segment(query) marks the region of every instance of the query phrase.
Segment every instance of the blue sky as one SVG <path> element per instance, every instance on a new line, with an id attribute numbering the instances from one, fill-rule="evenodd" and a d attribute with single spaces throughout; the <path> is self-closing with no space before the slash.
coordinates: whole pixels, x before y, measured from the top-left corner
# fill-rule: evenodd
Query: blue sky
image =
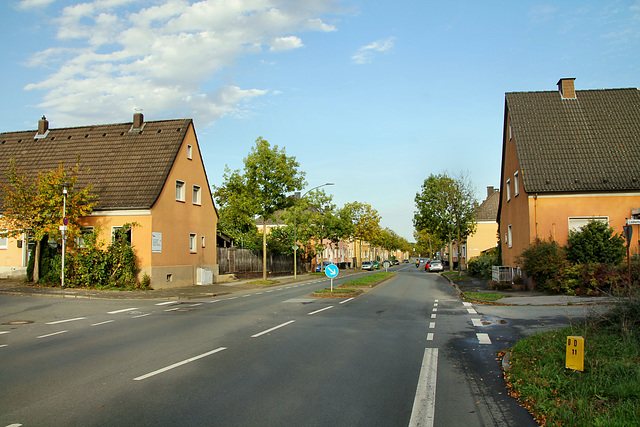
<path id="1" fill-rule="evenodd" d="M 559 78 L 575 77 L 576 90 L 640 86 L 640 1 L 538 1 L 268 0 L 6 0 L 0 6 L 0 23 L 3 27 L 0 132 L 35 129 L 39 118 L 45 114 L 53 127 L 130 122 L 135 109 L 142 109 L 146 120 L 193 118 L 210 184 L 220 185 L 225 166 L 238 170 L 259 135 L 298 158 L 310 188 L 330 181 L 336 185 L 326 188 L 339 206 L 352 201 L 367 202 L 382 215 L 381 224 L 413 242 L 414 196 L 430 173 L 468 174 L 482 202 L 488 186 L 499 186 L 501 143 L 505 92 L 555 90 Z"/>

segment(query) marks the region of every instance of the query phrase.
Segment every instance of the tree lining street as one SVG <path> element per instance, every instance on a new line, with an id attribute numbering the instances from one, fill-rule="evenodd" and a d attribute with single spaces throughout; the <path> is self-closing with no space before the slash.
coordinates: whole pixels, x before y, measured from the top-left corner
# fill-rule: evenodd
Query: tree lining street
<path id="1" fill-rule="evenodd" d="M 397 267 L 398 276 L 352 300 L 308 297 L 313 290 L 329 285 L 325 279 L 193 301 L 74 300 L 0 296 L 3 323 L 20 319 L 35 320 L 32 324 L 1 327 L 0 376 L 8 394 L 0 404 L 0 425 L 20 424 L 27 425 L 172 425 L 409 425 L 426 348 L 438 348 L 435 425 L 535 425 L 530 416 L 507 395 L 495 353 L 510 346 L 527 331 L 541 323 L 534 318 L 546 309 L 545 327 L 566 323 L 585 311 L 580 307 L 528 307 L 517 312 L 509 307 L 464 305 L 444 278 L 406 266 Z M 473 319 L 492 318 L 518 315 L 521 319 L 475 327 Z M 486 333 L 490 343 L 482 344 L 478 333 Z M 535 314 L 526 319 L 523 310 Z M 347 279 L 339 276 L 334 286 Z"/>

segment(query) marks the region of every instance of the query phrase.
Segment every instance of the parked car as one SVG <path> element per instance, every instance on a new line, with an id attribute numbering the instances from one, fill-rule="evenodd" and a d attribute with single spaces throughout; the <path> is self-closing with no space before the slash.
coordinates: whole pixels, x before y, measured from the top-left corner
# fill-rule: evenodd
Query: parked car
<path id="1" fill-rule="evenodd" d="M 323 261 L 322 268 L 320 268 L 320 264 L 317 264 L 316 267 L 315 271 L 318 272 L 324 271 L 324 270 L 328 264 L 329 265 L 333 263 L 329 261 Z"/>
<path id="2" fill-rule="evenodd" d="M 372 260 L 374 261 L 370 261 L 372 262 L 375 269 L 380 269 L 380 263 L 376 260 Z"/>
<path id="3" fill-rule="evenodd" d="M 409 263 L 409 259 L 405 259 L 404 258 L 403 263 Z"/>
<path id="4" fill-rule="evenodd" d="M 395 258 L 392 262 L 393 265 L 399 265 L 400 263 L 400 261 L 396 259 Z"/>
<path id="5" fill-rule="evenodd" d="M 364 270 L 374 270 L 374 266 L 372 262 L 373 261 L 363 261 L 361 265 L 361 268 Z"/>
<path id="6" fill-rule="evenodd" d="M 431 272 L 442 272 L 444 269 L 442 262 L 438 260 L 433 260 L 426 264 L 425 270 L 428 266 L 428 271 Z"/>

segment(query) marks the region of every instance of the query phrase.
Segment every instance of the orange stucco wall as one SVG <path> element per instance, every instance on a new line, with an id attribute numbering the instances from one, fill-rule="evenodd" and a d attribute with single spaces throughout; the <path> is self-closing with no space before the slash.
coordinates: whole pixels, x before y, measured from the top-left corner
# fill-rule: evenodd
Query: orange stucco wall
<path id="1" fill-rule="evenodd" d="M 482 251 L 493 248 L 495 248 L 498 242 L 497 237 L 498 226 L 497 222 L 479 221 L 477 224 L 477 228 L 473 235 L 469 236 L 467 240 L 467 261 L 480 255 Z"/>

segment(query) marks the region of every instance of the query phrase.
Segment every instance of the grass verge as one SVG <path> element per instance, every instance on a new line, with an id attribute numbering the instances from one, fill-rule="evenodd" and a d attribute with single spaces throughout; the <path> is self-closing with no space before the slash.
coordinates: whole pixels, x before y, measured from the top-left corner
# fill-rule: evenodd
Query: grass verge
<path id="1" fill-rule="evenodd" d="M 441 274 L 445 276 L 450 280 L 454 282 L 458 282 L 467 281 L 471 280 L 471 278 L 464 274 L 460 276 L 458 272 L 457 271 L 449 272 L 451 271 L 446 271 L 441 273 Z"/>
<path id="2" fill-rule="evenodd" d="M 356 292 L 356 289 L 350 288 L 352 289 L 346 288 L 338 288 L 334 287 L 332 292 L 331 293 L 331 289 L 327 288 L 315 291 L 316 294 L 332 294 L 330 293 L 337 294 L 348 294 Z"/>
<path id="3" fill-rule="evenodd" d="M 497 293 L 479 292 L 464 292 L 465 297 L 472 300 L 483 301 L 494 302 L 504 297 L 506 295 Z"/>
<path id="4" fill-rule="evenodd" d="M 264 286 L 273 285 L 280 283 L 279 281 L 275 280 L 255 280 L 247 283 L 249 284 L 256 285 L 260 285 Z"/>
<path id="5" fill-rule="evenodd" d="M 381 272 L 372 274 L 357 278 L 344 283 L 339 287 L 349 287 L 353 286 L 360 287 L 368 287 L 372 285 L 387 279 L 395 275 L 397 273 L 389 272 Z"/>
<path id="6" fill-rule="evenodd" d="M 604 316 L 592 317 L 582 324 L 559 330 L 534 335 L 518 342 L 511 350 L 510 369 L 504 373 L 510 394 L 521 402 L 542 425 L 591 426 L 625 426 L 640 425 L 640 300 L 621 304 Z M 585 340 L 584 372 L 565 369 L 567 336 L 582 336 Z"/>

